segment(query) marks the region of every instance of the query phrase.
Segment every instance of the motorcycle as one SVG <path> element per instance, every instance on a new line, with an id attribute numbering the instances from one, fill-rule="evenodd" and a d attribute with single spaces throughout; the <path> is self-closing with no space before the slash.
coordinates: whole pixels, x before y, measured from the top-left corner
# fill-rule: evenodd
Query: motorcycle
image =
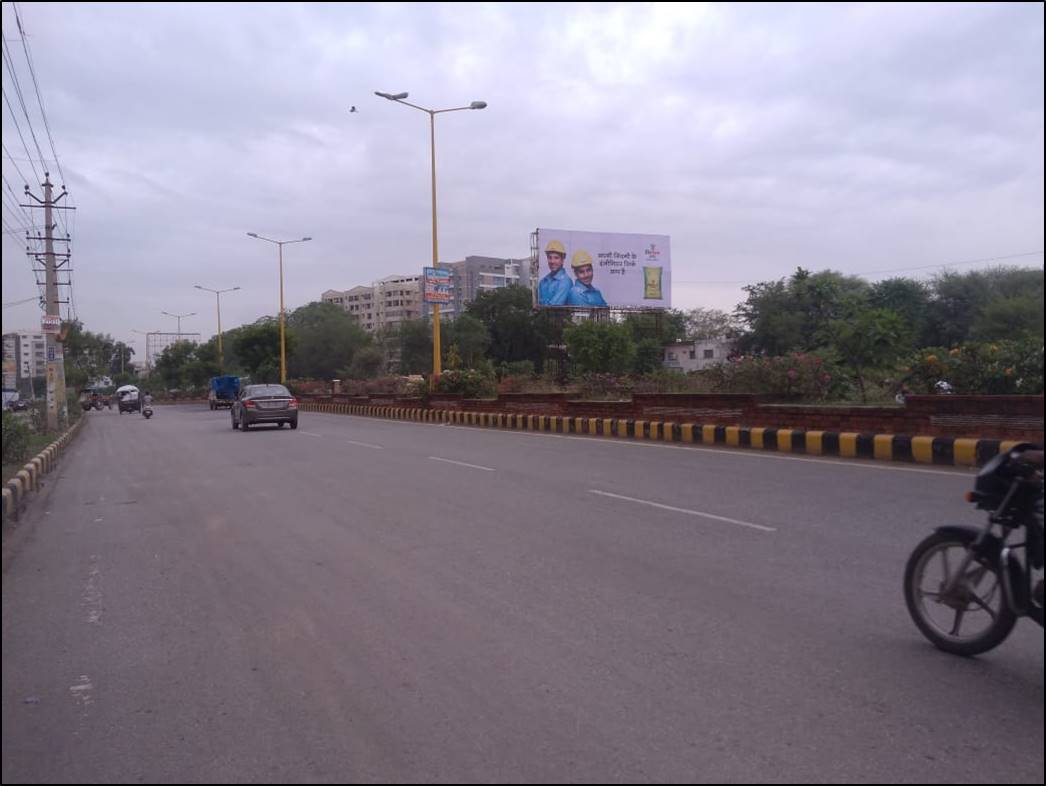
<path id="1" fill-rule="evenodd" d="M 151 405 L 145 405 L 142 410 L 142 415 L 147 419 L 152 418 L 153 412 Z"/>
<path id="2" fill-rule="evenodd" d="M 990 459 L 978 472 L 973 490 L 966 493 L 966 500 L 989 512 L 987 525 L 982 528 L 963 526 L 942 526 L 916 546 L 907 562 L 904 578 L 904 592 L 907 608 L 916 626 L 931 643 L 947 652 L 967 656 L 987 652 L 1003 642 L 1023 615 L 1043 626 L 1043 478 L 1041 472 L 1022 458 L 1022 454 L 1034 446 L 1023 444 Z M 1024 540 L 1011 543 L 1010 538 L 1023 532 Z"/>

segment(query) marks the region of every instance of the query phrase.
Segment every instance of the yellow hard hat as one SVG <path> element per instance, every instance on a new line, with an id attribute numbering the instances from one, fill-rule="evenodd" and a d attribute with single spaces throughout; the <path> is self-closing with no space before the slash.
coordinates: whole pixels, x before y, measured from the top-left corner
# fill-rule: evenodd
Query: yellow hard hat
<path id="1" fill-rule="evenodd" d="M 545 250 L 546 254 L 551 252 L 559 254 L 565 258 L 566 254 L 564 245 L 558 240 L 552 240 L 548 242 Z"/>
<path id="2" fill-rule="evenodd" d="M 571 267 L 575 269 L 586 266 L 590 266 L 593 264 L 592 259 L 589 253 L 583 250 L 579 250 L 572 255 Z"/>

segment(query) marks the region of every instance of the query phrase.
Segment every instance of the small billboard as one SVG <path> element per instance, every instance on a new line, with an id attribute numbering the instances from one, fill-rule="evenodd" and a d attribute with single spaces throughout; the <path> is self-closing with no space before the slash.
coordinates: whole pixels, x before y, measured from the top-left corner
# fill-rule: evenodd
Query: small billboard
<path id="1" fill-rule="evenodd" d="M 670 238 L 666 235 L 591 232 L 538 228 L 539 280 L 537 290 L 538 307 L 560 306 L 582 308 L 604 307 L 671 308 L 671 279 Z"/>
<path id="2" fill-rule="evenodd" d="M 448 304 L 452 302 L 451 270 L 447 269 L 424 267 L 424 302 L 430 304 Z"/>

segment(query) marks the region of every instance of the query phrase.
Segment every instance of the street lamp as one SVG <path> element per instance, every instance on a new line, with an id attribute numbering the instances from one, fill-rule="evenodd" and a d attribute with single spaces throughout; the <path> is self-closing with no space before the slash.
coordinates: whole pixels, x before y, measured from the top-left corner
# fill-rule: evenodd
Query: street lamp
<path id="1" fill-rule="evenodd" d="M 431 164 L 432 182 L 431 186 L 432 196 L 432 266 L 438 267 L 437 213 L 436 208 L 436 175 L 434 127 L 435 115 L 455 111 L 484 109 L 488 105 L 483 101 L 473 101 L 467 106 L 435 110 L 426 108 L 407 102 L 408 92 L 392 94 L 375 90 L 375 95 L 416 109 L 428 113 L 430 120 Z M 441 373 L 440 307 L 438 303 L 432 303 L 433 321 L 433 376 L 432 385 L 435 385 Z"/>
<path id="2" fill-rule="evenodd" d="M 240 286 L 218 290 L 202 286 L 197 284 L 193 286 L 200 290 L 214 293 L 216 295 L 217 311 L 217 321 L 218 331 L 217 336 L 218 340 L 219 362 L 220 370 L 224 371 L 221 319 L 220 312 L 220 295 L 226 293 L 239 290 Z"/>
<path id="3" fill-rule="evenodd" d="M 192 312 L 185 314 L 175 314 L 164 311 L 160 312 L 163 314 L 177 319 L 178 329 L 177 335 L 179 340 L 180 340 L 182 334 L 181 329 L 181 319 L 196 315 L 196 312 Z"/>
<path id="4" fill-rule="evenodd" d="M 254 238 L 276 244 L 279 250 L 280 309 L 280 378 L 281 384 L 286 384 L 286 363 L 285 340 L 285 318 L 282 252 L 283 245 L 300 242 L 311 241 L 312 237 L 304 237 L 299 239 L 283 241 L 276 240 L 261 236 L 256 233 L 248 232 L 247 235 Z"/>

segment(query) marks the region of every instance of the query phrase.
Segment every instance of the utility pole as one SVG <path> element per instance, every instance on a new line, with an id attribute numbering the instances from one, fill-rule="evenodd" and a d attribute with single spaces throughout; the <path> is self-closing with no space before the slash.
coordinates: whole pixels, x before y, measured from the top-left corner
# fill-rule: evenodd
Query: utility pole
<path id="1" fill-rule="evenodd" d="M 64 185 L 58 199 L 53 199 L 53 185 L 49 179 L 49 173 L 45 171 L 44 200 L 39 200 L 25 185 L 25 195 L 36 201 L 37 205 L 21 205 L 25 207 L 43 207 L 45 236 L 32 239 L 44 241 L 45 246 L 43 258 L 45 278 L 45 315 L 42 321 L 46 344 L 47 374 L 47 429 L 56 432 L 68 419 L 68 407 L 66 395 L 61 329 L 58 271 L 60 266 L 69 264 L 70 253 L 56 254 L 54 250 L 54 224 L 52 211 L 56 209 L 76 209 L 56 204 L 67 195 Z M 61 265 L 55 261 L 58 256 L 65 257 Z"/>

